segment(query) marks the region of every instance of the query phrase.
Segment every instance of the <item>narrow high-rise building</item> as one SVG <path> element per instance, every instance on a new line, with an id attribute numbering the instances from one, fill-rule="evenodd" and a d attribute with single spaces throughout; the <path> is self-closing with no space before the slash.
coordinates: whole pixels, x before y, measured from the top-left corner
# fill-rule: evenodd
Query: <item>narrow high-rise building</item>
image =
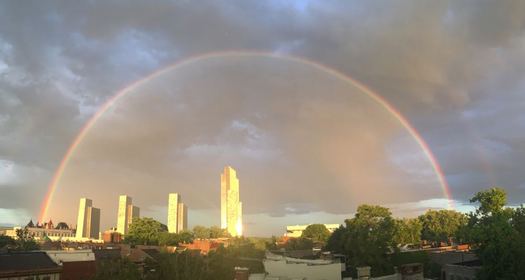
<path id="1" fill-rule="evenodd" d="M 187 229 L 187 207 L 184 203 L 180 202 L 178 204 L 178 213 L 177 228 L 177 232 L 180 232 Z"/>
<path id="2" fill-rule="evenodd" d="M 236 175 L 236 171 L 230 166 L 226 166 L 223 173 L 221 175 L 221 228 L 226 229 L 231 236 L 242 236 L 242 203 L 240 202 L 239 181 Z"/>
<path id="3" fill-rule="evenodd" d="M 187 206 L 182 202 L 181 197 L 178 193 L 169 193 L 168 210 L 168 231 L 171 233 L 177 233 L 183 230 L 187 229 Z"/>
<path id="4" fill-rule="evenodd" d="M 100 230 L 100 209 L 92 207 L 92 200 L 85 198 L 81 198 L 80 201 L 77 221 L 76 238 L 79 239 L 83 238 L 98 239 Z"/>
<path id="5" fill-rule="evenodd" d="M 140 209 L 137 207 L 132 205 L 132 198 L 126 195 L 120 195 L 119 198 L 118 216 L 117 221 L 117 231 L 123 235 L 128 233 L 130 224 L 132 223 L 133 218 L 140 216 Z"/>

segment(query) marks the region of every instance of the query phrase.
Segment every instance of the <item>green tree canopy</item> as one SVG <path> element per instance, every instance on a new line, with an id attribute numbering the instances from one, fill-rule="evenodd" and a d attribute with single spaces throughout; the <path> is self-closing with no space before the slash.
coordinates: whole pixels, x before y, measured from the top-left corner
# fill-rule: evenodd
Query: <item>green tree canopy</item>
<path id="1" fill-rule="evenodd" d="M 228 233 L 226 229 L 223 229 L 217 226 L 212 226 L 209 228 L 210 234 L 210 238 L 222 238 L 231 237 L 229 233 Z"/>
<path id="2" fill-rule="evenodd" d="M 157 245 L 159 242 L 159 237 L 162 232 L 165 232 L 165 227 L 159 222 L 151 218 L 144 217 L 146 218 L 134 218 L 129 228 L 129 233 L 125 237 L 125 241 L 132 244 L 153 245 Z"/>
<path id="3" fill-rule="evenodd" d="M 160 232 L 158 238 L 158 244 L 162 246 L 166 245 L 167 246 L 176 246 L 180 244 L 181 243 L 189 243 L 193 242 L 194 236 L 194 234 L 190 231 L 183 231 L 178 233 Z"/>
<path id="4" fill-rule="evenodd" d="M 167 254 L 167 253 L 159 255 L 159 261 L 154 270 L 147 273 L 145 280 L 184 280 L 188 279 L 203 280 L 213 279 L 212 274 L 207 267 L 206 259 L 202 256 L 198 254 L 194 254 L 189 251 L 179 252 L 181 253 Z"/>
<path id="5" fill-rule="evenodd" d="M 210 232 L 209 228 L 202 226 L 198 225 L 193 228 L 194 237 L 200 239 L 205 239 L 209 238 L 210 234 Z"/>
<path id="6" fill-rule="evenodd" d="M 502 211 L 506 203 L 506 193 L 502 188 L 495 187 L 488 190 L 479 192 L 469 201 L 472 203 L 478 202 L 480 205 L 477 210 L 478 213 L 482 215 L 488 215 Z"/>
<path id="7" fill-rule="evenodd" d="M 313 241 L 308 238 L 301 237 L 297 238 L 290 238 L 285 244 L 285 249 L 290 251 L 297 250 L 308 250 L 313 248 Z"/>
<path id="8" fill-rule="evenodd" d="M 137 266 L 126 258 L 112 260 L 103 260 L 98 264 L 97 269 L 96 275 L 91 280 L 137 280 L 142 279 L 139 271 Z"/>
<path id="9" fill-rule="evenodd" d="M 327 241 L 325 248 L 325 250 L 341 253 L 344 251 L 344 246 L 348 232 L 344 226 L 341 226 L 335 230 L 330 236 Z"/>
<path id="10" fill-rule="evenodd" d="M 504 208 L 506 200 L 506 195 L 504 190 L 497 188 L 491 189 L 479 192 L 470 200 L 473 202 L 479 202 L 480 204 L 475 213 L 469 214 L 469 221 L 466 227 L 466 239 L 470 241 L 477 248 L 476 252 L 482 264 L 482 268 L 478 276 L 478 279 L 486 280 L 491 279 L 525 279 L 525 237 L 524 232 L 525 214 L 525 210 L 522 206 L 516 210 L 509 208 Z"/>
<path id="11" fill-rule="evenodd" d="M 1 249 L 7 246 L 14 247 L 16 245 L 16 241 L 12 237 L 3 235 L 0 235 L 0 249 Z"/>
<path id="12" fill-rule="evenodd" d="M 372 267 L 372 274 L 379 275 L 392 271 L 392 267 L 387 260 L 386 254 L 396 245 L 394 241 L 395 227 L 395 223 L 388 208 L 379 206 L 365 205 L 360 205 L 354 218 L 345 221 L 348 232 L 345 246 L 345 250 L 351 263 L 355 266 L 363 266 L 367 265 Z"/>
<path id="13" fill-rule="evenodd" d="M 467 217 L 463 214 L 459 212 L 451 210 L 428 210 L 426 213 L 418 217 L 419 221 L 422 225 L 421 239 L 434 242 L 449 242 L 451 238 L 455 237 L 461 227 L 467 223 Z"/>
<path id="14" fill-rule="evenodd" d="M 227 231 L 226 229 L 223 229 L 217 226 L 212 226 L 208 228 L 207 227 L 196 225 L 193 229 L 193 233 L 195 238 L 201 239 L 220 238 L 231 237 Z"/>
<path id="15" fill-rule="evenodd" d="M 39 246 L 34 239 L 34 238 L 29 232 L 27 228 L 22 228 L 24 229 L 17 229 L 16 232 L 17 237 L 16 241 L 16 245 L 15 249 L 21 251 L 40 250 Z"/>
<path id="16" fill-rule="evenodd" d="M 301 237 L 310 239 L 314 242 L 318 242 L 325 243 L 328 239 L 330 235 L 330 233 L 326 226 L 322 224 L 312 224 L 307 226 L 305 230 L 303 232 Z"/>
<path id="17" fill-rule="evenodd" d="M 395 227 L 394 242 L 399 245 L 410 244 L 419 244 L 421 240 L 421 232 L 423 227 L 421 222 L 417 219 L 395 219 Z"/>

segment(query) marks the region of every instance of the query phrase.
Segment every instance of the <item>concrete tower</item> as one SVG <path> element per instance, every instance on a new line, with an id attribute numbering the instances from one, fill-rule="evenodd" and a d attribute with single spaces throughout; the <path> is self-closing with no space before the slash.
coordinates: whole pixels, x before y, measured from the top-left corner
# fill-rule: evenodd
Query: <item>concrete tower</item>
<path id="1" fill-rule="evenodd" d="M 178 212 L 177 228 L 177 232 L 180 232 L 187 229 L 187 207 L 184 203 L 180 202 L 178 204 Z"/>
<path id="2" fill-rule="evenodd" d="M 178 233 L 182 231 L 187 229 L 187 206 L 182 202 L 181 197 L 178 193 L 169 193 L 168 212 L 168 232 L 173 233 Z"/>
<path id="3" fill-rule="evenodd" d="M 128 234 L 129 227 L 132 222 L 133 218 L 140 216 L 140 209 L 137 207 L 132 205 L 132 198 L 126 195 L 120 195 L 119 198 L 118 216 L 117 221 L 117 232 L 124 234 Z"/>
<path id="4" fill-rule="evenodd" d="M 100 230 L 100 209 L 92 207 L 92 200 L 85 198 L 80 199 L 77 223 L 76 238 L 78 239 L 85 238 L 98 239 Z"/>
<path id="5" fill-rule="evenodd" d="M 242 203 L 240 202 L 239 181 L 236 175 L 236 171 L 230 166 L 226 166 L 221 176 L 221 228 L 226 229 L 231 236 L 242 236 Z"/>

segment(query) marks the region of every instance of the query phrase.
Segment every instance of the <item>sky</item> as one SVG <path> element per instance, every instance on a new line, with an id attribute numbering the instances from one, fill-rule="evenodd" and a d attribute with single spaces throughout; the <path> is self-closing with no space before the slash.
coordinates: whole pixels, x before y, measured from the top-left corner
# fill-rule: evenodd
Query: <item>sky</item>
<path id="1" fill-rule="evenodd" d="M 447 208 L 447 200 L 427 156 L 402 124 L 354 83 L 307 63 L 282 57 L 293 56 L 326 66 L 362 83 L 397 109 L 423 137 L 442 168 L 457 210 L 467 211 L 473 207 L 467 201 L 478 191 L 497 185 L 507 190 L 510 205 L 519 205 L 525 201 L 525 93 L 525 3 L 521 1 L 203 1 L 81 1 L 1 1 L 0 6 L 0 225 L 19 225 L 37 217 L 48 186 L 65 153 L 84 125 L 108 99 L 130 84 L 182 60 L 202 54 L 239 51 L 262 52 L 267 55 L 219 55 L 169 69 L 139 84 L 118 100 L 101 116 L 76 149 L 59 181 L 46 219 L 74 224 L 80 197 L 90 197 L 101 210 L 103 230 L 116 225 L 118 194 L 129 194 L 144 215 L 166 222 L 168 192 L 178 192 L 189 208 L 189 225 L 220 225 L 220 173 L 226 164 L 237 169 L 243 203 L 245 232 L 249 235 L 282 235 L 285 225 L 309 223 L 342 223 L 362 203 L 387 205 L 396 216 L 414 217 L 428 209 Z"/>

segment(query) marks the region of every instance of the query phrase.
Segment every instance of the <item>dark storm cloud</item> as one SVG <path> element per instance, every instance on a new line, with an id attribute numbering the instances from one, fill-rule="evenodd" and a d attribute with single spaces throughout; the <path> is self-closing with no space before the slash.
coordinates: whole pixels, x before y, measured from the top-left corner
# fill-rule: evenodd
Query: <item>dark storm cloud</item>
<path id="1" fill-rule="evenodd" d="M 453 194 L 460 199 L 466 199 L 474 192 L 493 183 L 507 188 L 514 203 L 524 201 L 522 193 L 525 183 L 520 167 L 524 164 L 524 84 L 521 80 L 525 71 L 525 4 L 521 1 L 330 1 L 250 1 L 227 2 L 159 1 L 154 4 L 141 1 L 85 1 L 76 3 L 59 1 L 5 1 L 0 5 L 0 158 L 21 166 L 35 166 L 51 174 L 74 136 L 86 120 L 106 98 L 124 85 L 155 70 L 184 57 L 203 52 L 232 49 L 257 49 L 304 56 L 343 71 L 368 85 L 392 103 L 413 122 L 436 154 L 450 180 Z M 42 196 L 49 180 L 40 180 L 32 185 L 36 197 Z M 38 206 L 22 199 L 19 203 L 34 212 Z M 0 192 L 14 191 L 8 183 L 1 183 Z M 198 152 L 203 147 L 195 146 L 192 152 Z M 2 194 L 0 204 L 7 203 Z"/>

